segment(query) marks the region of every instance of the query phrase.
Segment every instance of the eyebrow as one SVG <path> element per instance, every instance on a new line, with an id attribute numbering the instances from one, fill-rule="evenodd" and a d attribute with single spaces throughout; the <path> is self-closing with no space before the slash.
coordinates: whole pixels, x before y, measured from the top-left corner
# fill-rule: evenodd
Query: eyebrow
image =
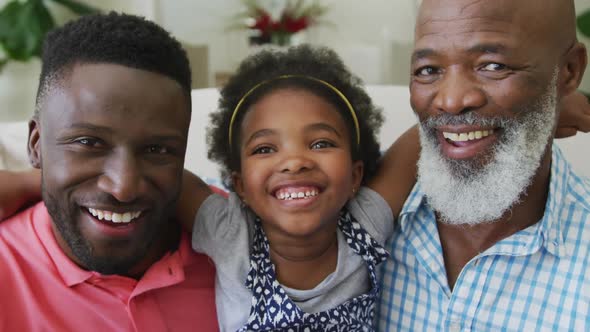
<path id="1" fill-rule="evenodd" d="M 115 131 L 110 127 L 94 125 L 89 123 L 73 123 L 66 128 L 72 130 L 88 130 L 106 133 L 107 134 L 111 134 Z M 164 134 L 155 134 L 145 138 L 149 140 L 162 141 L 184 141 L 185 137 L 181 135 L 171 134 L 168 135 Z"/>
<path id="2" fill-rule="evenodd" d="M 304 126 L 304 132 L 324 131 L 328 131 L 333 133 L 340 138 L 342 137 L 341 133 L 332 126 L 326 123 L 318 122 L 320 123 L 314 123 Z M 252 141 L 258 138 L 270 136 L 277 135 L 277 130 L 268 128 L 267 128 L 256 131 L 252 134 L 246 141 L 244 145 L 248 145 Z"/>
<path id="3" fill-rule="evenodd" d="M 482 44 L 477 44 L 467 49 L 467 53 L 478 54 L 485 53 L 494 54 L 505 53 L 509 50 L 505 45 L 498 43 L 480 43 Z M 423 48 L 415 50 L 412 54 L 412 61 L 415 61 L 429 57 L 434 56 L 438 54 L 438 52 L 431 48 Z"/>
<path id="4" fill-rule="evenodd" d="M 321 131 L 328 131 L 333 133 L 339 137 L 340 138 L 343 136 L 332 126 L 326 123 L 319 122 L 321 123 L 314 123 L 306 126 L 304 129 L 306 132 Z"/>

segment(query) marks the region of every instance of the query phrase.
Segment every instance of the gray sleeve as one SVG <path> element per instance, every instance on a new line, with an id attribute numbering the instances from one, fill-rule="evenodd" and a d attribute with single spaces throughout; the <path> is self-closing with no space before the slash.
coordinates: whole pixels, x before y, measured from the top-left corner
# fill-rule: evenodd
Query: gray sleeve
<path id="1" fill-rule="evenodd" d="M 349 201 L 347 206 L 351 214 L 376 241 L 383 245 L 393 232 L 394 220 L 393 214 L 389 205 L 378 193 L 367 187 L 361 187 L 359 191 L 354 198 Z"/>
<path id="2" fill-rule="evenodd" d="M 192 246 L 195 251 L 206 254 L 216 261 L 216 256 L 222 254 L 226 254 L 239 244 L 243 244 L 243 240 L 247 241 L 248 227 L 239 199 L 233 192 L 227 199 L 217 194 L 210 195 L 203 203 L 199 209 L 193 227 L 192 242 Z M 245 235 L 246 239 L 242 239 Z"/>

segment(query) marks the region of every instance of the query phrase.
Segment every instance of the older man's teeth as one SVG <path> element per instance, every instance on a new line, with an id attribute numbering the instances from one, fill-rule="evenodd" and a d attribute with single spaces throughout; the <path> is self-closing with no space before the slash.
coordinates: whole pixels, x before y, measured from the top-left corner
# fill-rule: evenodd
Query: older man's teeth
<path id="1" fill-rule="evenodd" d="M 312 190 L 298 191 L 293 192 L 281 191 L 277 191 L 275 195 L 277 199 L 284 200 L 289 200 L 307 198 L 315 196 L 319 195 L 318 194 L 318 190 L 314 189 L 310 189 Z"/>
<path id="2" fill-rule="evenodd" d="M 460 133 L 443 132 L 443 137 L 451 141 L 458 142 L 463 142 L 475 140 L 480 139 L 486 137 L 490 135 L 495 131 L 493 130 L 485 130 L 481 131 L 476 131 Z"/>
<path id="3" fill-rule="evenodd" d="M 98 209 L 88 208 L 88 211 L 95 217 L 100 220 L 112 221 L 114 223 L 128 223 L 137 218 L 141 213 L 141 211 L 130 212 L 122 213 L 115 213 L 110 211 L 96 210 Z"/>

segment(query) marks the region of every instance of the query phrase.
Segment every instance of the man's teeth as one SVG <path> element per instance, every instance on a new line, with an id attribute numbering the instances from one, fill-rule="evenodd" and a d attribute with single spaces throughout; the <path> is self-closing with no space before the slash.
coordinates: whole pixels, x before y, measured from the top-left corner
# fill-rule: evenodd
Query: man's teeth
<path id="1" fill-rule="evenodd" d="M 141 211 L 121 213 L 116 213 L 109 211 L 99 210 L 91 208 L 88 208 L 88 210 L 92 215 L 100 220 L 112 221 L 114 223 L 128 223 L 133 220 L 137 218 L 141 213 Z"/>
<path id="2" fill-rule="evenodd" d="M 295 192 L 291 192 L 279 191 L 276 193 L 276 197 L 281 200 L 289 200 L 305 198 L 313 197 L 318 195 L 318 190 L 314 189 L 310 190 L 308 190 Z"/>
<path id="3" fill-rule="evenodd" d="M 443 132 L 443 137 L 451 141 L 458 142 L 462 142 L 480 139 L 489 136 L 495 131 L 492 129 L 488 130 L 459 133 L 457 133 Z"/>

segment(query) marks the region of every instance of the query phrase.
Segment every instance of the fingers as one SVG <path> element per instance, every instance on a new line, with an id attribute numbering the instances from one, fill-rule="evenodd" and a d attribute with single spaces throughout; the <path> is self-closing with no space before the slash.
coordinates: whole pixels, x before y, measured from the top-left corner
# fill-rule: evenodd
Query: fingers
<path id="1" fill-rule="evenodd" d="M 557 139 L 571 137 L 576 135 L 578 131 L 578 128 L 574 127 L 560 127 L 556 129 L 555 138 L 559 138 Z"/>

